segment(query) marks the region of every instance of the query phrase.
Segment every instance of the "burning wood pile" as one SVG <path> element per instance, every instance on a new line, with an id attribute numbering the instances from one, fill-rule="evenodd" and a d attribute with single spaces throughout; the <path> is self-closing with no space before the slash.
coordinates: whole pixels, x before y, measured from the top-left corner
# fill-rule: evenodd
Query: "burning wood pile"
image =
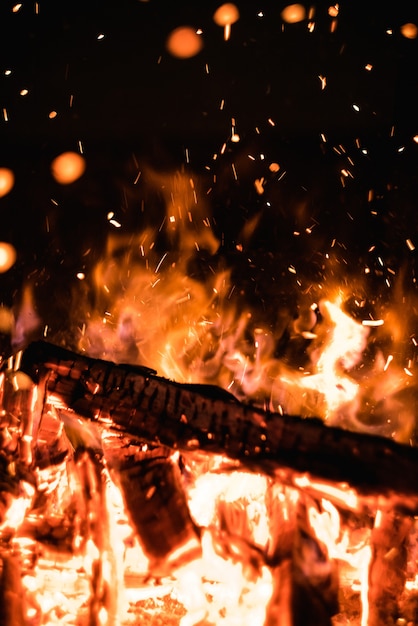
<path id="1" fill-rule="evenodd" d="M 417 624 L 418 600 L 416 581 L 418 492 L 417 485 L 418 449 L 384 437 L 328 426 L 318 420 L 265 411 L 240 401 L 217 386 L 173 382 L 142 366 L 118 364 L 80 354 L 40 340 L 3 363 L 2 379 L 1 466 L 2 479 L 1 556 L 2 624 L 126 624 L 137 623 L 208 624 L 325 625 L 356 624 Z"/>

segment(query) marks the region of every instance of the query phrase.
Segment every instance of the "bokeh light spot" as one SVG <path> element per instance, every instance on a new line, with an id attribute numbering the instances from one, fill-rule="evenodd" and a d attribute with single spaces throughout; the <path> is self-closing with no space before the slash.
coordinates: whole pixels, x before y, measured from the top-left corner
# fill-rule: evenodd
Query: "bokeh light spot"
<path id="1" fill-rule="evenodd" d="M 418 35 L 418 28 L 416 24 L 412 23 L 406 23 L 401 26 L 400 31 L 402 35 L 406 38 L 411 39 L 416 39 Z"/>
<path id="2" fill-rule="evenodd" d="M 224 26 L 232 24 L 238 21 L 240 15 L 238 9 L 236 5 L 232 3 L 226 3 L 217 8 L 213 16 L 213 19 L 216 24 L 220 26 Z"/>
<path id="3" fill-rule="evenodd" d="M 297 4 L 292 4 L 287 6 L 282 10 L 281 15 L 282 19 L 287 23 L 295 23 L 300 22 L 304 20 L 306 16 L 306 11 L 304 6 L 300 4 L 296 3 Z"/>
<path id="4" fill-rule="evenodd" d="M 6 195 L 10 192 L 14 185 L 15 178 L 13 172 L 8 168 L 0 168 L 0 198 Z"/>
<path id="5" fill-rule="evenodd" d="M 166 47 L 170 54 L 179 58 L 190 58 L 198 54 L 201 50 L 203 46 L 203 42 L 201 36 L 196 33 L 196 30 L 189 26 L 183 26 L 175 29 L 168 36 L 166 43 Z"/>
<path id="6" fill-rule="evenodd" d="M 9 243 L 4 242 L 0 242 L 0 272 L 3 273 L 10 269 L 14 264 L 16 260 L 16 251 L 14 247 Z"/>
<path id="7" fill-rule="evenodd" d="M 80 178 L 85 173 L 86 165 L 84 158 L 80 154 L 70 151 L 61 154 L 54 159 L 51 164 L 51 172 L 56 181 L 61 184 L 70 184 Z"/>

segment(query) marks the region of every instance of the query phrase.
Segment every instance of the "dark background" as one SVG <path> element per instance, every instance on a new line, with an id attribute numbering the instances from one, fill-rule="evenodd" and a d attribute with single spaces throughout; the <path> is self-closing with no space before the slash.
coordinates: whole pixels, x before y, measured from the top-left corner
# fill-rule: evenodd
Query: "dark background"
<path id="1" fill-rule="evenodd" d="M 199 191 L 209 198 L 212 226 L 222 244 L 214 259 L 204 250 L 192 270 L 204 276 L 205 265 L 219 263 L 236 268 L 236 283 L 265 308 L 299 288 L 288 268 L 292 265 L 303 279 L 303 287 L 330 280 L 329 257 L 334 259 L 330 276 L 346 283 L 369 268 L 366 290 L 385 301 L 394 297 L 394 277 L 400 276 L 407 293 L 415 292 L 416 253 L 405 244 L 409 238 L 417 245 L 418 136 L 418 39 L 405 39 L 399 28 L 406 22 L 418 23 L 417 3 L 341 1 L 335 30 L 326 3 L 314 3 L 313 32 L 309 32 L 306 21 L 285 25 L 280 16 L 286 2 L 236 2 L 241 14 L 228 42 L 211 17 L 221 2 L 118 1 L 52 2 L 25 2 L 17 12 L 12 1 L 0 4 L 0 166 L 12 168 L 17 179 L 13 190 L 0 201 L 0 240 L 12 242 L 19 254 L 13 268 L 0 276 L 1 299 L 8 306 L 20 301 L 23 284 L 32 284 L 43 320 L 66 327 L 79 271 L 86 272 L 86 284 L 114 229 L 106 217 L 111 210 L 121 223 L 118 233 L 129 235 L 162 221 L 164 196 L 145 173 L 135 182 L 139 171 L 187 172 L 201 182 Z M 164 46 L 171 30 L 184 24 L 203 29 L 204 50 L 191 59 L 175 59 Z M 51 160 L 63 151 L 81 149 L 88 165 L 83 178 L 68 186 L 59 185 L 50 175 Z M 256 214 L 259 222 L 252 236 L 244 241 L 242 231 Z M 163 233 L 155 246 L 163 254 L 169 247 Z M 257 194 L 253 181 L 264 178 L 264 194 Z M 231 143 L 231 119 L 241 140 Z M 269 164 L 279 163 L 279 173 L 271 173 Z M 319 76 L 326 76 L 327 86 L 322 90 Z"/>

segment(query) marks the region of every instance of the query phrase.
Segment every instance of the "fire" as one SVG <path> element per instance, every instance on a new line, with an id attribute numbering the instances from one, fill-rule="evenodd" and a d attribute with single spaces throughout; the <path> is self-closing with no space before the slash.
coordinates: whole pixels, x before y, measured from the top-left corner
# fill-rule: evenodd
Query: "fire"
<path id="1" fill-rule="evenodd" d="M 153 614 L 173 612 L 173 622 L 182 626 L 209 624 L 261 626 L 276 623 L 304 623 L 305 600 L 320 592 L 325 604 L 312 619 L 329 623 L 330 615 L 338 615 L 339 606 L 362 617 L 350 620 L 352 625 L 373 626 L 377 623 L 373 602 L 391 603 L 391 590 L 378 582 L 381 570 L 398 585 L 398 596 L 417 579 L 410 516 L 375 505 L 344 485 L 323 483 L 306 474 L 295 476 L 291 487 L 278 476 L 247 471 L 228 458 L 191 451 L 182 453 L 114 433 L 110 423 L 86 423 L 51 395 L 44 396 L 19 369 L 18 361 L 3 373 L 4 406 L 2 441 L 5 475 L 9 482 L 0 531 L 7 548 L 4 559 L 22 581 L 26 624 L 86 623 L 102 626 L 126 626 L 137 614 L 143 623 L 152 623 Z M 414 421 L 408 395 L 413 387 L 413 362 L 404 364 L 400 353 L 405 329 L 396 311 L 366 311 L 364 289 L 356 285 L 356 294 L 337 288 L 307 289 L 297 315 L 277 313 L 276 324 L 264 324 L 234 283 L 233 269 L 217 260 L 220 241 L 195 177 L 182 173 L 168 177 L 149 171 L 148 177 L 166 200 L 163 221 L 148 227 L 127 241 L 118 236 L 109 239 L 106 257 L 94 270 L 95 305 L 76 312 L 84 321 L 76 348 L 92 357 L 156 368 L 158 375 L 183 383 L 214 384 L 243 400 L 275 412 L 322 419 L 330 425 L 384 434 L 400 441 L 410 440 Z M 40 324 L 30 287 L 26 288 L 12 333 L 13 344 L 20 347 Z M 14 468 L 19 467 L 30 473 L 36 463 L 30 484 Z M 200 254 L 207 260 L 203 271 L 196 266 Z M 242 241 L 252 238 L 248 224 Z M 6 560 L 17 551 L 21 561 Z M 286 350 L 277 348 L 286 336 Z M 163 235 L 168 251 L 158 244 Z"/>

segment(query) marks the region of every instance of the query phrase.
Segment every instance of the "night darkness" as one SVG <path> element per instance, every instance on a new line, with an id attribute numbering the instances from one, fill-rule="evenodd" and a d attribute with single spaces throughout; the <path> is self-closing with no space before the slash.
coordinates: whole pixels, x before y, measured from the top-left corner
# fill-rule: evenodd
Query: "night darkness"
<path id="1" fill-rule="evenodd" d="M 401 275 L 408 291 L 415 292 L 416 252 L 405 241 L 418 245 L 418 113 L 418 39 L 409 39 L 400 33 L 402 24 L 418 22 L 416 3 L 341 2 L 334 29 L 327 3 L 316 3 L 311 32 L 307 21 L 286 25 L 280 16 L 286 2 L 237 2 L 241 18 L 233 25 L 230 40 L 224 42 L 223 31 L 212 19 L 217 2 L 167 3 L 163 1 L 31 2 L 0 3 L 0 166 L 12 169 L 15 175 L 15 188 L 0 200 L 1 240 L 14 244 L 18 259 L 12 268 L 0 276 L 3 303 L 9 306 L 19 301 L 22 285 L 32 283 L 43 320 L 65 329 L 79 286 L 76 272 L 84 271 L 83 295 L 92 270 L 104 252 L 108 236 L 116 231 L 107 216 L 112 211 L 120 224 L 117 234 L 130 236 L 149 225 L 159 225 L 165 210 L 161 190 L 149 173 L 188 172 L 199 180 L 199 190 L 209 201 L 212 227 L 222 243 L 215 256 L 201 250 L 190 270 L 204 278 L 206 266 L 232 266 L 248 299 L 263 303 L 264 310 L 295 292 L 293 268 L 308 281 L 327 282 L 326 258 L 333 256 L 343 281 L 370 268 L 368 287 L 383 299 L 393 297 L 394 277 Z M 182 24 L 202 29 L 203 50 L 190 59 L 175 58 L 164 47 L 169 32 Z M 85 174 L 71 185 L 61 186 L 51 176 L 51 159 L 66 150 L 81 151 L 88 165 Z M 155 245 L 162 255 L 170 243 L 161 235 Z M 258 224 L 249 237 L 242 234 L 255 217 Z M 263 194 L 257 193 L 255 180 L 262 180 Z M 241 140 L 231 142 L 232 125 Z M 269 168 L 273 162 L 281 166 L 278 173 Z"/>

